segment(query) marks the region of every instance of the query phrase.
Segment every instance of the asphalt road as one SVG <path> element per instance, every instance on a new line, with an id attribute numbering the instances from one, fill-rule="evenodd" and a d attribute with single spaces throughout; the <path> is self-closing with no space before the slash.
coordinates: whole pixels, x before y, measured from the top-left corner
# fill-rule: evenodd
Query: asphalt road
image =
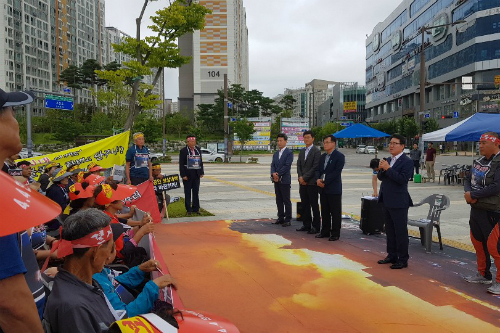
<path id="1" fill-rule="evenodd" d="M 194 217 L 182 219 L 172 219 L 167 223 L 204 220 L 242 219 L 276 218 L 276 210 L 273 185 L 270 180 L 270 166 L 272 155 L 254 155 L 259 159 L 258 164 L 221 164 L 205 163 L 205 176 L 201 181 L 200 202 L 202 207 L 213 213 L 216 217 Z M 471 249 L 469 234 L 468 218 L 470 209 L 463 199 L 463 187 L 459 185 L 448 185 L 438 184 L 437 179 L 435 183 L 409 183 L 410 193 L 414 202 L 418 202 L 428 196 L 437 193 L 447 195 L 451 201 L 451 207 L 441 214 L 441 227 L 443 236 L 449 245 Z M 343 189 L 342 208 L 344 213 L 356 217 L 360 216 L 361 196 L 372 194 L 371 185 L 371 170 L 367 167 L 374 154 L 356 154 L 354 149 L 340 149 L 346 156 L 346 164 L 342 175 L 343 183 Z M 438 175 L 443 165 L 460 164 L 471 164 L 472 158 L 469 152 L 469 156 L 450 156 L 438 155 L 435 168 Z M 411 208 L 409 214 L 410 218 L 417 219 L 427 217 L 428 205 L 421 207 Z M 178 173 L 178 164 L 164 164 L 162 170 L 164 174 Z M 298 182 L 293 182 L 291 195 L 293 202 L 299 201 Z M 183 196 L 183 189 L 172 190 L 170 194 L 174 196 Z M 381 152 L 378 157 L 390 156 L 387 152 Z M 292 169 L 292 175 L 296 174 L 295 160 Z M 293 217 L 295 215 L 295 203 L 293 203 Z M 419 230 L 410 226 L 414 231 Z"/>

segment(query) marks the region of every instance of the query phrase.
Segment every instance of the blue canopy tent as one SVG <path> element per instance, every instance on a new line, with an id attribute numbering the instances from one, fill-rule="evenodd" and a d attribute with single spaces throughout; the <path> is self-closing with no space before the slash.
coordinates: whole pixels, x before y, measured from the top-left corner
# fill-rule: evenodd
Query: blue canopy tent
<path id="1" fill-rule="evenodd" d="M 477 113 L 455 124 L 431 133 L 427 133 L 422 136 L 423 141 L 479 141 L 481 135 L 486 132 L 490 131 L 500 133 L 500 114 L 481 113 Z"/>
<path id="2" fill-rule="evenodd" d="M 351 126 L 344 129 L 333 134 L 337 138 L 375 138 L 386 137 L 390 136 L 390 135 L 365 125 L 361 124 L 355 124 Z"/>

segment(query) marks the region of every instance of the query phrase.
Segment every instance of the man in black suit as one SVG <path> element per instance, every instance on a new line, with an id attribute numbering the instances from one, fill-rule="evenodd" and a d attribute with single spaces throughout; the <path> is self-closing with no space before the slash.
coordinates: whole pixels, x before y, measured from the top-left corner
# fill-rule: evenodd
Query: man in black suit
<path id="1" fill-rule="evenodd" d="M 408 249 L 409 242 L 407 224 L 409 207 L 413 205 L 408 189 L 408 181 L 412 175 L 413 169 L 413 161 L 403 153 L 406 141 L 402 135 L 394 134 L 390 140 L 389 149 L 391 154 L 391 158 L 380 160 L 379 166 L 378 179 L 382 182 L 379 193 L 379 202 L 382 202 L 384 206 L 385 222 L 385 228 L 387 239 L 387 250 L 388 254 L 386 258 L 378 261 L 379 264 L 385 264 L 392 263 L 391 269 L 401 269 L 407 267 L 409 258 Z"/>
<path id="2" fill-rule="evenodd" d="M 271 168 L 271 178 L 273 182 L 276 196 L 276 201 L 278 212 L 278 218 L 275 222 L 275 224 L 282 224 L 283 228 L 291 225 L 292 207 L 290 198 L 291 180 L 291 164 L 292 166 L 294 156 L 292 151 L 286 147 L 287 141 L 287 135 L 281 132 L 277 137 L 277 143 L 279 150 L 274 153 Z"/>
<path id="3" fill-rule="evenodd" d="M 199 196 L 200 178 L 204 177 L 204 172 L 201 149 L 196 146 L 196 137 L 193 135 L 188 135 L 186 139 L 188 145 L 180 150 L 179 159 L 179 165 L 180 175 L 183 181 L 185 200 L 185 204 L 187 215 L 191 215 L 192 213 L 199 214 L 200 205 L 199 204 Z M 190 202 L 192 197 L 192 203 Z"/>
<path id="4" fill-rule="evenodd" d="M 303 139 L 306 147 L 301 150 L 298 157 L 297 167 L 298 179 L 300 185 L 299 190 L 302 206 L 302 216 L 303 226 L 295 230 L 300 231 L 306 231 L 310 234 L 316 234 L 320 228 L 320 215 L 318 201 L 318 188 L 316 184 L 316 170 L 319 164 L 319 160 L 321 156 L 320 150 L 314 146 L 314 133 L 310 130 L 303 132 Z M 311 217 L 311 208 L 313 214 Z"/>
<path id="5" fill-rule="evenodd" d="M 319 161 L 319 166 L 316 172 L 317 186 L 319 187 L 321 207 L 322 224 L 320 233 L 315 238 L 322 238 L 329 237 L 329 241 L 337 241 L 340 235 L 342 212 L 341 204 L 342 190 L 342 184 L 341 175 L 345 162 L 345 156 L 336 149 L 336 138 L 332 135 L 328 135 L 323 139 L 323 143 L 325 152 L 321 157 Z"/>

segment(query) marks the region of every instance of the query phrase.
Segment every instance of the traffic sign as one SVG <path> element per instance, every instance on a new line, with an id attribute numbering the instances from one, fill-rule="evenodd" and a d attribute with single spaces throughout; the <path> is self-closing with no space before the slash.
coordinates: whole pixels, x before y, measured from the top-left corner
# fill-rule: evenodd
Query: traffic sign
<path id="1" fill-rule="evenodd" d="M 340 116 L 340 120 L 346 120 L 347 119 L 346 116 Z"/>
<path id="2" fill-rule="evenodd" d="M 230 102 L 227 103 L 229 109 L 230 107 L 230 110 L 233 106 L 234 105 Z"/>
<path id="3" fill-rule="evenodd" d="M 349 127 L 353 125 L 353 123 L 349 122 L 347 123 L 341 123 L 341 125 L 345 127 Z"/>
<path id="4" fill-rule="evenodd" d="M 424 116 L 424 118 L 430 118 L 430 114 L 428 113 L 427 112 Z"/>
<path id="5" fill-rule="evenodd" d="M 66 110 L 73 110 L 73 98 L 69 97 L 68 97 L 46 94 L 45 97 L 45 107 L 48 108 Z"/>
<path id="6" fill-rule="evenodd" d="M 459 118 L 459 113 L 460 112 L 457 111 L 453 112 L 453 118 Z"/>

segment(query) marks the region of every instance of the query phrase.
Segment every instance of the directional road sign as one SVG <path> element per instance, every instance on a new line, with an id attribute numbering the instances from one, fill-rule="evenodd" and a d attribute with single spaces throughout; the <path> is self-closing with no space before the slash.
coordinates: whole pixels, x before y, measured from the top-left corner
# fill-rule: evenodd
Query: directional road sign
<path id="1" fill-rule="evenodd" d="M 459 113 L 460 112 L 457 111 L 453 112 L 453 118 L 459 118 Z"/>
<path id="2" fill-rule="evenodd" d="M 339 116 L 340 120 L 346 120 L 346 116 L 340 116 L 340 118 Z"/>
<path id="3" fill-rule="evenodd" d="M 349 127 L 353 125 L 353 123 L 349 122 L 347 123 L 341 123 L 341 125 L 345 127 Z"/>
<path id="4" fill-rule="evenodd" d="M 56 109 L 69 110 L 73 110 L 73 98 L 69 97 L 68 97 L 46 94 L 45 97 L 45 107 L 48 108 Z"/>
<path id="5" fill-rule="evenodd" d="M 234 105 L 230 102 L 227 103 L 229 109 L 231 109 L 233 106 Z"/>
<path id="6" fill-rule="evenodd" d="M 424 118 L 430 118 L 430 114 L 428 113 L 427 112 L 424 116 Z"/>

